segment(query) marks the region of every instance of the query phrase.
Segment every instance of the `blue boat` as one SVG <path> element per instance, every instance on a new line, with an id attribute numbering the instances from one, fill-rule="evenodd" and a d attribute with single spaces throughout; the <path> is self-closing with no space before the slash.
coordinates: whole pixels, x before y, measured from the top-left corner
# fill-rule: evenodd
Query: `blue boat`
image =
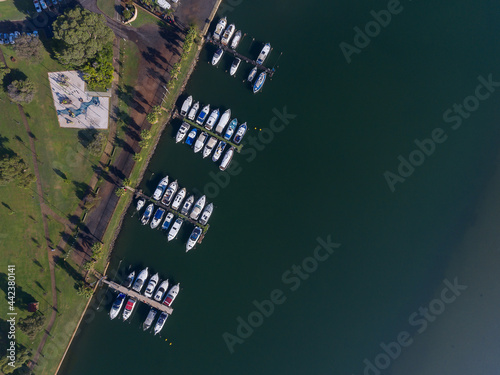
<path id="1" fill-rule="evenodd" d="M 162 230 L 167 230 L 172 222 L 172 221 L 174 218 L 175 217 L 173 213 L 169 212 L 166 216 L 165 220 L 162 225 Z"/>
<path id="2" fill-rule="evenodd" d="M 195 128 L 193 128 L 188 135 L 187 139 L 186 139 L 185 143 L 191 146 L 193 145 L 194 141 L 196 138 L 198 130 Z"/>
<path id="3" fill-rule="evenodd" d="M 230 123 L 225 133 L 224 138 L 225 139 L 229 141 L 231 138 L 237 125 L 237 120 L 235 117 Z"/>
<path id="4" fill-rule="evenodd" d="M 200 113 L 196 121 L 197 124 L 202 125 L 205 121 L 207 117 L 210 110 L 210 106 L 209 104 L 205 106 Z"/>
<path id="5" fill-rule="evenodd" d="M 239 127 L 234 138 L 234 143 L 239 144 L 240 144 L 241 141 L 247 130 L 247 127 L 246 122 L 239 126 L 240 127 Z"/>
<path id="6" fill-rule="evenodd" d="M 267 76 L 268 75 L 264 72 L 262 72 L 259 76 L 253 87 L 253 93 L 258 93 L 256 92 L 260 91 L 263 86 Z"/>
<path id="7" fill-rule="evenodd" d="M 248 76 L 247 80 L 250 82 L 252 82 L 254 79 L 257 73 L 257 67 L 255 66 L 251 71 Z"/>
<path id="8" fill-rule="evenodd" d="M 160 223 L 162 219 L 165 212 L 166 211 L 162 208 L 158 208 L 155 213 L 150 225 L 152 229 L 155 229 Z"/>

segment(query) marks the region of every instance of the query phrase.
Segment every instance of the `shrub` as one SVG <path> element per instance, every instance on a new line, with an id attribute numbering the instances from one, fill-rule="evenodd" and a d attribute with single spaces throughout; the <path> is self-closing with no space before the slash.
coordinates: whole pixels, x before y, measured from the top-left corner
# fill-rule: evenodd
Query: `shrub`
<path id="1" fill-rule="evenodd" d="M 36 92 L 36 88 L 34 83 L 28 78 L 24 80 L 16 80 L 9 84 L 7 88 L 7 93 L 11 100 L 17 103 L 30 103 L 33 99 Z"/>

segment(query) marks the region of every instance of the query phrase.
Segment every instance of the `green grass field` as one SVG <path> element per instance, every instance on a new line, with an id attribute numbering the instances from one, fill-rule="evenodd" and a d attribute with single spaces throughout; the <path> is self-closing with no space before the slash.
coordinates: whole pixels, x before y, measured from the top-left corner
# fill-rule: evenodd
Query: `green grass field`
<path id="1" fill-rule="evenodd" d="M 157 18 L 141 8 L 137 6 L 136 6 L 138 10 L 138 14 L 136 20 L 129 24 L 132 26 L 138 28 L 144 25 L 149 24 L 157 24 L 162 21 Z"/>
<path id="2" fill-rule="evenodd" d="M 25 19 L 28 13 L 32 13 L 36 12 L 32 0 L 7 0 L 0 2 L 0 21 L 5 20 L 16 21 Z"/>
<path id="3" fill-rule="evenodd" d="M 106 15 L 112 19 L 114 19 L 115 13 L 115 1 L 113 0 L 97 0 L 97 5 L 101 11 L 105 13 Z"/>

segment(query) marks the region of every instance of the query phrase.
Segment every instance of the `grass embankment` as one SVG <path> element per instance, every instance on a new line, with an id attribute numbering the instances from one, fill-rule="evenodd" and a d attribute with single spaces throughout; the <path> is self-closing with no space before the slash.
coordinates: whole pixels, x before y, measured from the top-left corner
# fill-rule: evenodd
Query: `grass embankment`
<path id="1" fill-rule="evenodd" d="M 13 62 L 10 57 L 15 55 L 11 48 L 3 46 L 2 50 L 12 71 L 11 76 L 7 76 L 6 80 L 25 75 L 35 82 L 37 89 L 35 99 L 24 107 L 35 144 L 44 198 L 48 206 L 60 217 L 67 218 L 74 212 L 93 173 L 92 167 L 97 163 L 98 157 L 90 156 L 78 139 L 78 130 L 59 128 L 47 75 L 51 71 L 66 70 L 43 51 L 41 61 L 36 63 L 17 59 Z M 0 292 L 0 300 L 5 300 L 5 282 L 6 264 L 16 265 L 17 300 L 18 319 L 27 316 L 26 304 L 35 301 L 40 303 L 40 311 L 49 319 L 51 314 L 52 295 L 47 250 L 40 208 L 35 183 L 28 189 L 20 189 L 13 183 L 6 186 L 0 186 L 1 203 L 0 210 L 0 247 L 2 255 L 0 274 L 2 285 Z M 71 268 L 56 268 L 56 286 L 58 290 L 58 318 L 43 353 L 36 370 L 36 374 L 53 374 L 67 343 L 76 324 L 75 317 L 80 315 L 86 302 L 84 298 L 76 295 L 75 284 L 77 274 L 73 273 Z M 29 139 L 16 105 L 11 104 L 2 88 L 0 92 L 0 111 L 2 118 L 0 125 L 1 146 L 12 150 L 21 156 L 31 169 L 33 168 Z M 58 244 L 64 227 L 56 218 L 48 216 L 49 238 L 53 244 Z M 35 351 L 43 335 L 43 330 L 32 341 L 18 329 L 17 342 Z M 0 305 L 0 313 L 2 318 L 6 317 L 8 304 L 4 303 Z"/>
<path id="2" fill-rule="evenodd" d="M 162 21 L 157 18 L 137 5 L 136 6 L 138 12 L 136 20 L 135 20 L 129 24 L 132 26 L 138 28 L 144 25 L 149 24 L 157 24 Z"/>
<path id="3" fill-rule="evenodd" d="M 113 0 L 97 0 L 97 5 L 99 9 L 112 19 L 116 18 L 115 17 L 115 1 Z"/>
<path id="4" fill-rule="evenodd" d="M 21 20 L 25 19 L 28 13 L 34 13 L 35 9 L 32 0 L 7 0 L 5 1 L 0 1 L 0 21 L 7 20 L 14 21 Z"/>

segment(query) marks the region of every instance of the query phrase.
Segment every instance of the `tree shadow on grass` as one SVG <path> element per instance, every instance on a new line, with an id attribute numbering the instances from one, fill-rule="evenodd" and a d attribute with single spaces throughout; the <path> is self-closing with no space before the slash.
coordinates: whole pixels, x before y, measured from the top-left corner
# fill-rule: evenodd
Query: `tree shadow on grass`
<path id="1" fill-rule="evenodd" d="M 91 190 L 90 186 L 86 183 L 77 181 L 73 181 L 73 183 L 75 187 L 75 193 L 77 197 L 81 200 L 84 199 Z"/>
<path id="2" fill-rule="evenodd" d="M 53 168 L 53 171 L 60 177 L 64 180 L 67 180 L 67 177 L 65 173 L 56 168 Z"/>
<path id="3" fill-rule="evenodd" d="M 15 305 L 16 309 L 27 310 L 28 304 L 36 301 L 36 299 L 30 294 L 24 291 L 22 287 L 16 284 L 15 293 Z M 8 275 L 4 273 L 0 273 L 0 288 L 4 291 L 6 300 L 9 301 L 8 296 Z"/>
<path id="4" fill-rule="evenodd" d="M 5 75 L 2 84 L 3 82 L 3 87 L 4 91 L 7 91 L 8 86 L 14 81 L 19 80 L 25 80 L 27 77 L 25 73 L 24 74 L 21 70 L 14 68 L 13 70 L 11 67 L 11 70 L 9 74 Z"/>
<path id="5" fill-rule="evenodd" d="M 62 258 L 55 256 L 57 257 L 54 257 L 55 264 L 65 271 L 66 271 L 69 276 L 72 277 L 75 282 L 79 282 L 83 280 L 83 278 L 81 274 L 67 262 Z"/>
<path id="6" fill-rule="evenodd" d="M 87 148 L 90 144 L 95 138 L 95 137 L 98 132 L 96 129 L 83 129 L 78 131 L 78 137 L 79 141 L 83 147 Z"/>

